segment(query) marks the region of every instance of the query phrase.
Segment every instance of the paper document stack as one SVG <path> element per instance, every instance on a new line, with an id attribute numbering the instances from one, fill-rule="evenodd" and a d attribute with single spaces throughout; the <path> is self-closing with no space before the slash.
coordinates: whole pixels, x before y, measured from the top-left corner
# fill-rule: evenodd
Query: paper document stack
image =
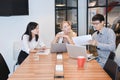
<path id="1" fill-rule="evenodd" d="M 50 49 L 45 49 L 47 50 L 37 52 L 37 54 L 42 55 L 48 55 L 50 53 Z"/>
<path id="2" fill-rule="evenodd" d="M 72 38 L 74 43 L 75 43 L 75 45 L 79 46 L 84 45 L 88 45 L 89 44 L 88 41 L 91 40 L 92 40 L 92 36 L 90 35 L 84 35 L 75 37 Z"/>

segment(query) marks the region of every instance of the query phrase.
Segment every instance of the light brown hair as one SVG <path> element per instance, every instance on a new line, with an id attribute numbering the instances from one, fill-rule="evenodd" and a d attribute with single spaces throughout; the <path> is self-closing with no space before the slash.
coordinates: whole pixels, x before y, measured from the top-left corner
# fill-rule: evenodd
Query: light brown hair
<path id="1" fill-rule="evenodd" d="M 67 24 L 71 26 L 72 25 L 71 21 L 62 21 L 62 23 L 60 25 L 60 29 L 64 28 L 63 27 L 63 24 L 65 23 L 69 23 Z"/>

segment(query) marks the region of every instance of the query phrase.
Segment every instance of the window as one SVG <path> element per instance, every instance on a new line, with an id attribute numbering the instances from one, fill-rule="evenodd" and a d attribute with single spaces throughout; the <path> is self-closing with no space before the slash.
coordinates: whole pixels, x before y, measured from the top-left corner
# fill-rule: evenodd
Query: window
<path id="1" fill-rule="evenodd" d="M 87 29 L 88 33 L 92 34 L 93 32 L 93 27 L 91 25 L 91 21 L 93 20 L 91 20 L 94 15 L 98 13 L 103 14 L 104 15 L 106 20 L 105 21 L 105 26 L 108 27 L 112 28 L 113 26 L 113 24 L 117 23 L 118 20 L 120 20 L 120 15 L 119 17 L 120 13 L 120 0 L 87 0 L 87 5 L 88 3 L 87 8 L 87 14 L 88 12 L 87 19 L 88 17 L 87 22 L 88 23 L 87 26 L 88 26 Z"/>
<path id="2" fill-rule="evenodd" d="M 55 0 L 55 34 L 59 32 L 60 30 L 61 32 L 60 27 L 60 23 L 65 20 L 73 22 L 72 23 L 72 27 L 73 31 L 75 31 L 78 35 L 78 0 Z"/>

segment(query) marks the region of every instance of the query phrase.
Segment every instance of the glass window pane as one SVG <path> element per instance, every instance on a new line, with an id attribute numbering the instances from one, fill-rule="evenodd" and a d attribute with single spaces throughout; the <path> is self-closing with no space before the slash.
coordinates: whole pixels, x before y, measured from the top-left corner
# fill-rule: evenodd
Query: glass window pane
<path id="1" fill-rule="evenodd" d="M 120 0 L 108 0 L 108 6 L 119 5 L 120 5 Z"/>
<path id="2" fill-rule="evenodd" d="M 70 21 L 74 24 L 72 26 L 74 27 L 72 27 L 75 32 L 78 33 L 77 25 L 78 23 L 78 19 L 77 21 L 78 14 L 77 16 L 78 12 L 78 4 L 77 6 L 78 2 L 77 4 L 78 0 L 55 0 L 55 16 L 56 20 L 55 18 L 56 21 L 55 26 L 56 30 L 55 28 L 55 33 L 56 33 L 60 31 L 60 27 L 59 27 L 61 22 L 65 20 Z"/>
<path id="3" fill-rule="evenodd" d="M 77 34 L 77 10 L 75 9 L 70 9 L 72 10 L 67 10 L 67 20 L 72 22 L 72 28 Z"/>
<path id="4" fill-rule="evenodd" d="M 105 17 L 106 19 L 106 8 L 102 7 L 98 7 L 96 8 L 89 8 L 88 11 L 88 33 L 92 34 L 94 30 L 93 29 L 92 24 L 91 26 L 92 20 L 92 18 L 94 15 L 100 13 L 98 14 L 103 14 Z"/>
<path id="5" fill-rule="evenodd" d="M 60 10 L 56 11 L 56 23 L 59 24 L 63 21 L 67 19 L 65 19 L 66 17 L 66 11 L 64 10 Z"/>
<path id="6" fill-rule="evenodd" d="M 97 5 L 100 6 L 106 6 L 106 0 L 98 0 Z"/>
<path id="7" fill-rule="evenodd" d="M 60 23 L 65 20 L 66 20 L 66 11 L 64 10 L 60 10 L 56 11 L 56 23 L 55 30 L 55 34 L 61 31 L 60 27 Z"/>
<path id="8" fill-rule="evenodd" d="M 67 6 L 70 7 L 77 7 L 77 0 L 67 0 Z"/>
<path id="9" fill-rule="evenodd" d="M 88 0 L 88 6 L 105 6 L 106 4 L 106 0 Z"/>
<path id="10" fill-rule="evenodd" d="M 112 24 L 116 24 L 118 21 L 119 19 L 120 21 L 120 6 L 116 7 L 115 7 L 110 11 L 108 13 L 108 22 L 111 26 L 109 27 L 112 27 Z"/>
<path id="11" fill-rule="evenodd" d="M 61 7 L 62 6 L 66 6 L 66 0 L 55 0 L 56 4 L 56 6 Z"/>

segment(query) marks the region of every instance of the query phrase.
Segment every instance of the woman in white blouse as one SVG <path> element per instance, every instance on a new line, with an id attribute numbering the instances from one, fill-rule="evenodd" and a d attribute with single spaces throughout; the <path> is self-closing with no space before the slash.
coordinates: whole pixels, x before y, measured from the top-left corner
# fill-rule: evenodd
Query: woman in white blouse
<path id="1" fill-rule="evenodd" d="M 31 52 L 35 53 L 41 50 L 45 50 L 46 48 L 45 44 L 41 41 L 40 42 L 39 35 L 39 27 L 38 23 L 34 22 L 30 22 L 27 26 L 26 30 L 22 37 L 22 48 L 18 57 L 18 61 L 17 64 L 21 64 L 24 60 L 29 54 L 29 53 L 33 53 Z"/>
<path id="2" fill-rule="evenodd" d="M 72 37 L 76 37 L 78 35 L 74 32 L 73 31 L 71 28 L 71 22 L 69 21 L 63 21 L 60 25 L 60 27 L 62 31 L 57 33 L 55 37 L 55 38 L 52 43 L 63 43 L 74 44 L 73 39 L 72 41 Z"/>

